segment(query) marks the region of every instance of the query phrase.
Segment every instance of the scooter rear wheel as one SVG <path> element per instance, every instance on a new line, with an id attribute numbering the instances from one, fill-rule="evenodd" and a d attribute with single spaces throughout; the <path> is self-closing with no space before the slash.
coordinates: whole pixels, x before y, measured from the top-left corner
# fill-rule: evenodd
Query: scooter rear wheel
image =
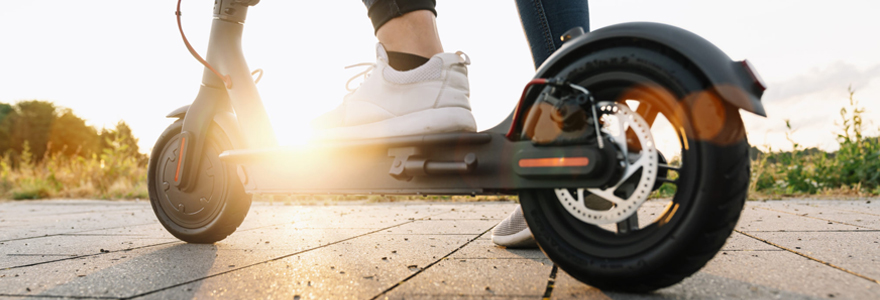
<path id="1" fill-rule="evenodd" d="M 192 190 L 185 192 L 173 185 L 179 157 L 180 135 L 184 120 L 178 120 L 168 127 L 159 138 L 152 151 L 148 174 L 148 186 L 152 207 L 161 224 L 173 235 L 179 239 L 191 243 L 212 243 L 222 240 L 235 231 L 242 222 L 247 213 L 251 203 L 251 196 L 245 192 L 236 172 L 235 166 L 219 161 L 219 154 L 233 147 L 227 136 L 215 123 L 209 128 L 201 158 L 198 180 Z"/>
<path id="2" fill-rule="evenodd" d="M 664 210 L 659 204 L 651 217 L 649 213 L 637 214 L 636 218 L 652 222 L 631 227 L 626 224 L 596 225 L 585 222 L 568 212 L 555 190 L 525 190 L 520 192 L 520 200 L 527 222 L 539 245 L 549 258 L 568 274 L 585 283 L 601 289 L 630 292 L 646 292 L 675 284 L 699 270 L 718 252 L 732 232 L 743 208 L 749 181 L 748 144 L 739 111 L 719 98 L 699 72 L 682 58 L 658 48 L 618 46 L 590 53 L 561 69 L 555 76 L 585 87 L 600 101 L 612 101 L 629 105 L 651 125 L 662 115 L 671 126 L 680 149 L 664 154 L 666 158 L 680 157 L 680 166 L 665 171 L 677 172 L 672 199 L 658 200 L 668 202 Z"/>

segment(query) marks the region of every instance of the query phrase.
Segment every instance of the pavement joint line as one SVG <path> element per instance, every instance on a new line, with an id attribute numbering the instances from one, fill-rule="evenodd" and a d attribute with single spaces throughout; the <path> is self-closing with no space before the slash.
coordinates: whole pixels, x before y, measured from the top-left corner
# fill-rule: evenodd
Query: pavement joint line
<path id="1" fill-rule="evenodd" d="M 48 295 L 31 295 L 9 294 L 0 294 L 0 297 L 6 297 L 29 298 L 48 298 L 71 299 L 120 299 L 113 297 L 89 296 L 70 296 Z"/>
<path id="2" fill-rule="evenodd" d="M 543 300 L 547 300 L 551 299 L 552 293 L 553 290 L 555 286 L 555 282 L 558 269 L 557 265 L 555 264 L 554 264 L 549 275 L 549 276 L 546 288 L 542 298 Z"/>
<path id="3" fill-rule="evenodd" d="M 58 256 L 73 257 L 78 255 L 76 254 L 7 254 L 7 256 L 20 257 L 40 256 Z"/>
<path id="4" fill-rule="evenodd" d="M 469 233 L 447 234 L 443 234 L 421 233 L 389 233 L 385 232 L 387 233 L 380 233 L 380 235 L 406 235 L 423 236 L 421 235 L 428 236 L 467 236 L 480 235 L 481 233 Z"/>
<path id="5" fill-rule="evenodd" d="M 869 229 L 867 230 L 743 230 L 743 232 L 752 232 L 773 233 L 814 233 L 837 232 L 880 232 L 880 230 Z"/>
<path id="6" fill-rule="evenodd" d="M 394 225 L 351 237 L 340 240 L 289 254 L 273 258 L 263 261 L 213 274 L 172 285 L 135 295 L 132 296 L 119 298 L 125 300 L 143 297 L 162 291 L 218 276 L 259 265 L 283 259 L 308 252 L 355 239 L 369 235 L 374 233 L 415 222 L 420 219 L 408 220 L 405 222 Z M 434 215 L 422 217 L 424 218 L 433 217 Z M 436 215 L 441 215 L 448 212 L 443 212 Z"/>
<path id="7" fill-rule="evenodd" d="M 411 279 L 420 274 L 431 267 L 442 261 L 448 259 L 452 255 L 458 251 L 462 249 L 468 245 L 472 242 L 475 241 L 493 229 L 495 225 L 484 231 L 484 232 L 469 240 L 457 248 L 453 250 L 449 253 L 415 272 L 416 273 L 411 274 L 405 278 L 401 281 L 393 285 L 370 299 L 375 300 L 384 295 Z"/>
<path id="8" fill-rule="evenodd" d="M 127 209 L 106 210 L 102 210 L 80 211 L 75 212 L 55 213 L 50 213 L 46 214 L 32 215 L 28 214 L 26 218 L 37 217 L 47 216 L 70 215 L 78 214 L 95 213 L 109 212 L 130 211 L 139 211 L 144 209 L 142 208 L 125 208 Z"/>
<path id="9" fill-rule="evenodd" d="M 789 212 L 762 207 L 756 207 L 758 208 L 771 211 L 788 214 L 802 217 L 831 222 L 847 225 L 862 228 L 866 228 L 876 230 L 880 230 L 880 229 L 870 227 L 861 225 L 852 224 L 844 222 L 833 220 L 820 218 L 811 216 L 805 215 Z"/>
<path id="10" fill-rule="evenodd" d="M 502 220 L 505 218 L 496 218 L 498 219 L 490 218 L 480 218 L 462 219 L 458 219 L 453 218 L 449 219 L 437 219 L 425 220 L 428 221 L 447 221 L 451 220 L 460 221 L 495 221 Z"/>
<path id="11" fill-rule="evenodd" d="M 880 285 L 880 281 L 844 268 L 821 260 L 800 252 L 791 249 L 777 244 L 761 238 L 742 232 L 738 230 L 733 230 L 739 233 L 745 235 L 749 237 L 773 246 L 790 252 L 808 259 L 828 266 L 861 278 L 872 282 Z"/>
<path id="12" fill-rule="evenodd" d="M 842 209 L 839 209 L 831 207 L 831 209 L 833 209 L 839 211 L 854 213 L 867 215 L 876 216 L 880 216 L 880 214 L 869 213 L 865 212 Z M 811 205 L 810 207 L 812 207 Z"/>
<path id="13" fill-rule="evenodd" d="M 816 202 L 808 202 L 804 203 L 792 203 L 792 205 L 804 206 L 814 208 L 826 208 L 838 211 L 849 212 L 854 213 L 871 215 L 876 216 L 880 216 L 880 214 L 868 213 L 869 212 L 856 211 L 845 209 L 836 208 L 832 206 L 827 206 L 821 207 L 817 204 L 814 203 Z M 861 200 L 852 200 L 855 201 L 863 201 Z"/>
<path id="14" fill-rule="evenodd" d="M 776 252 L 785 251 L 787 250 L 781 249 L 735 249 L 729 250 L 721 249 L 723 250 L 719 250 L 719 252 Z"/>
<path id="15" fill-rule="evenodd" d="M 288 222 L 285 223 L 279 223 L 277 224 L 260 226 L 252 228 L 237 230 L 235 231 L 238 232 L 250 231 L 254 230 L 266 228 L 268 227 L 279 226 L 290 225 L 294 223 Z"/>
<path id="16" fill-rule="evenodd" d="M 34 266 L 51 263 L 62 261 L 75 259 L 95 256 L 119 252 L 125 252 L 140 249 L 158 246 L 180 242 L 178 241 L 172 241 L 170 242 L 160 243 L 158 244 L 148 245 L 130 248 L 119 250 L 97 253 L 75 256 L 55 260 L 33 263 L 24 265 L 8 267 L 4 268 L 0 268 L 0 271 L 4 271 Z M 7 254 L 8 257 L 11 254 Z"/>
<path id="17" fill-rule="evenodd" d="M 59 234 L 59 236 L 87 236 L 110 237 L 130 237 L 138 239 L 177 239 L 172 237 L 159 237 L 147 235 L 135 234 Z"/>
<path id="18" fill-rule="evenodd" d="M 87 230 L 81 231 L 68 232 L 66 233 L 50 234 L 39 236 L 35 236 L 29 237 L 19 238 L 4 240 L 0 240 L 0 242 L 7 242 L 23 240 L 40 238 L 49 237 L 66 235 L 82 233 L 94 231 L 123 228 L 129 227 L 133 227 L 149 225 L 156 224 L 156 222 L 152 222 L 150 223 L 146 223 L 131 225 L 104 228 Z"/>
<path id="19" fill-rule="evenodd" d="M 548 258 L 536 258 L 516 257 L 500 258 L 474 257 L 454 257 L 456 258 L 451 258 L 449 259 L 470 260 L 526 260 L 545 259 L 550 259 Z"/>

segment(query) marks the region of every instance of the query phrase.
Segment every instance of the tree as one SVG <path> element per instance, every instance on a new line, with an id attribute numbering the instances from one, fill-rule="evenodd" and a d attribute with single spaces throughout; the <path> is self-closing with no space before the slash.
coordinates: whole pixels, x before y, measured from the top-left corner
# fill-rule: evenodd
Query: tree
<path id="1" fill-rule="evenodd" d="M 100 136 L 101 142 L 101 150 L 105 149 L 112 148 L 111 142 L 118 142 L 126 146 L 124 154 L 130 156 L 134 156 L 138 154 L 139 149 L 137 143 L 138 139 L 133 136 L 131 129 L 124 121 L 120 120 L 116 125 L 116 128 L 112 130 L 102 129 Z"/>
<path id="2" fill-rule="evenodd" d="M 22 148 L 21 148 L 26 140 L 31 146 L 31 151 L 38 160 L 42 158 L 46 151 L 52 125 L 56 118 L 56 108 L 53 103 L 44 101 L 33 100 L 20 102 L 15 105 L 16 114 L 12 121 L 12 148 L 21 154 Z"/>
<path id="3" fill-rule="evenodd" d="M 13 106 L 5 103 L 0 103 L 0 156 L 6 153 L 13 145 L 12 140 L 12 121 L 15 117 L 16 113 Z"/>
<path id="4" fill-rule="evenodd" d="M 99 152 L 101 144 L 97 130 L 93 127 L 86 125 L 85 121 L 74 114 L 71 109 L 63 108 L 52 125 L 49 140 L 52 146 L 51 153 L 61 153 L 69 156 L 78 154 L 84 157 L 88 157 Z"/>

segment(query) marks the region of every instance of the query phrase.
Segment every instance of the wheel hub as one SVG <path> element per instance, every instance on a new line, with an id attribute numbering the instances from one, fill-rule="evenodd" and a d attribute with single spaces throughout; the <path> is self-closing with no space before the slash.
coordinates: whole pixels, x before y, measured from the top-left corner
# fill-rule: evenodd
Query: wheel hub
<path id="1" fill-rule="evenodd" d="M 219 159 L 214 158 L 213 152 L 207 144 L 198 169 L 199 177 L 195 187 L 191 191 L 183 192 L 173 184 L 177 168 L 178 153 L 179 149 L 178 143 L 169 143 L 162 155 L 156 176 L 160 186 L 159 194 L 161 207 L 174 223 L 186 228 L 200 228 L 214 219 L 221 204 L 217 199 L 222 199 L 220 195 L 223 177 Z"/>
<path id="2" fill-rule="evenodd" d="M 649 126 L 645 120 L 626 106 L 611 102 L 603 102 L 598 105 L 602 114 L 603 127 L 602 131 L 611 137 L 615 145 L 621 153 L 623 158 L 621 162 L 624 168 L 623 176 L 616 184 L 606 189 L 590 188 L 567 189 L 563 188 L 554 190 L 558 200 L 571 215 L 582 221 L 590 224 L 599 225 L 618 223 L 632 216 L 651 194 L 657 177 L 658 163 L 658 154 Z"/>

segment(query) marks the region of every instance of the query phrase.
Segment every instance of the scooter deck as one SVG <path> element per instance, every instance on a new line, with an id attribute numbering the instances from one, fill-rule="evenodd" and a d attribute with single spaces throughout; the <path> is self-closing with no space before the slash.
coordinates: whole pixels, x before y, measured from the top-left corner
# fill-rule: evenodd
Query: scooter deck
<path id="1" fill-rule="evenodd" d="M 504 134 L 491 132 L 473 133 L 449 133 L 364 140 L 320 142 L 305 146 L 234 150 L 223 152 L 220 160 L 238 165 L 238 175 L 248 193 L 291 194 L 390 194 L 424 195 L 428 194 L 461 195 L 512 194 L 521 189 L 576 187 L 597 187 L 610 182 L 610 172 L 603 172 L 611 161 L 605 157 L 613 157 L 613 150 L 584 145 L 570 146 L 538 146 L 529 141 L 510 141 Z M 550 160 L 550 165 L 532 166 L 530 162 L 546 162 Z M 576 163 L 561 164 L 567 159 Z"/>

